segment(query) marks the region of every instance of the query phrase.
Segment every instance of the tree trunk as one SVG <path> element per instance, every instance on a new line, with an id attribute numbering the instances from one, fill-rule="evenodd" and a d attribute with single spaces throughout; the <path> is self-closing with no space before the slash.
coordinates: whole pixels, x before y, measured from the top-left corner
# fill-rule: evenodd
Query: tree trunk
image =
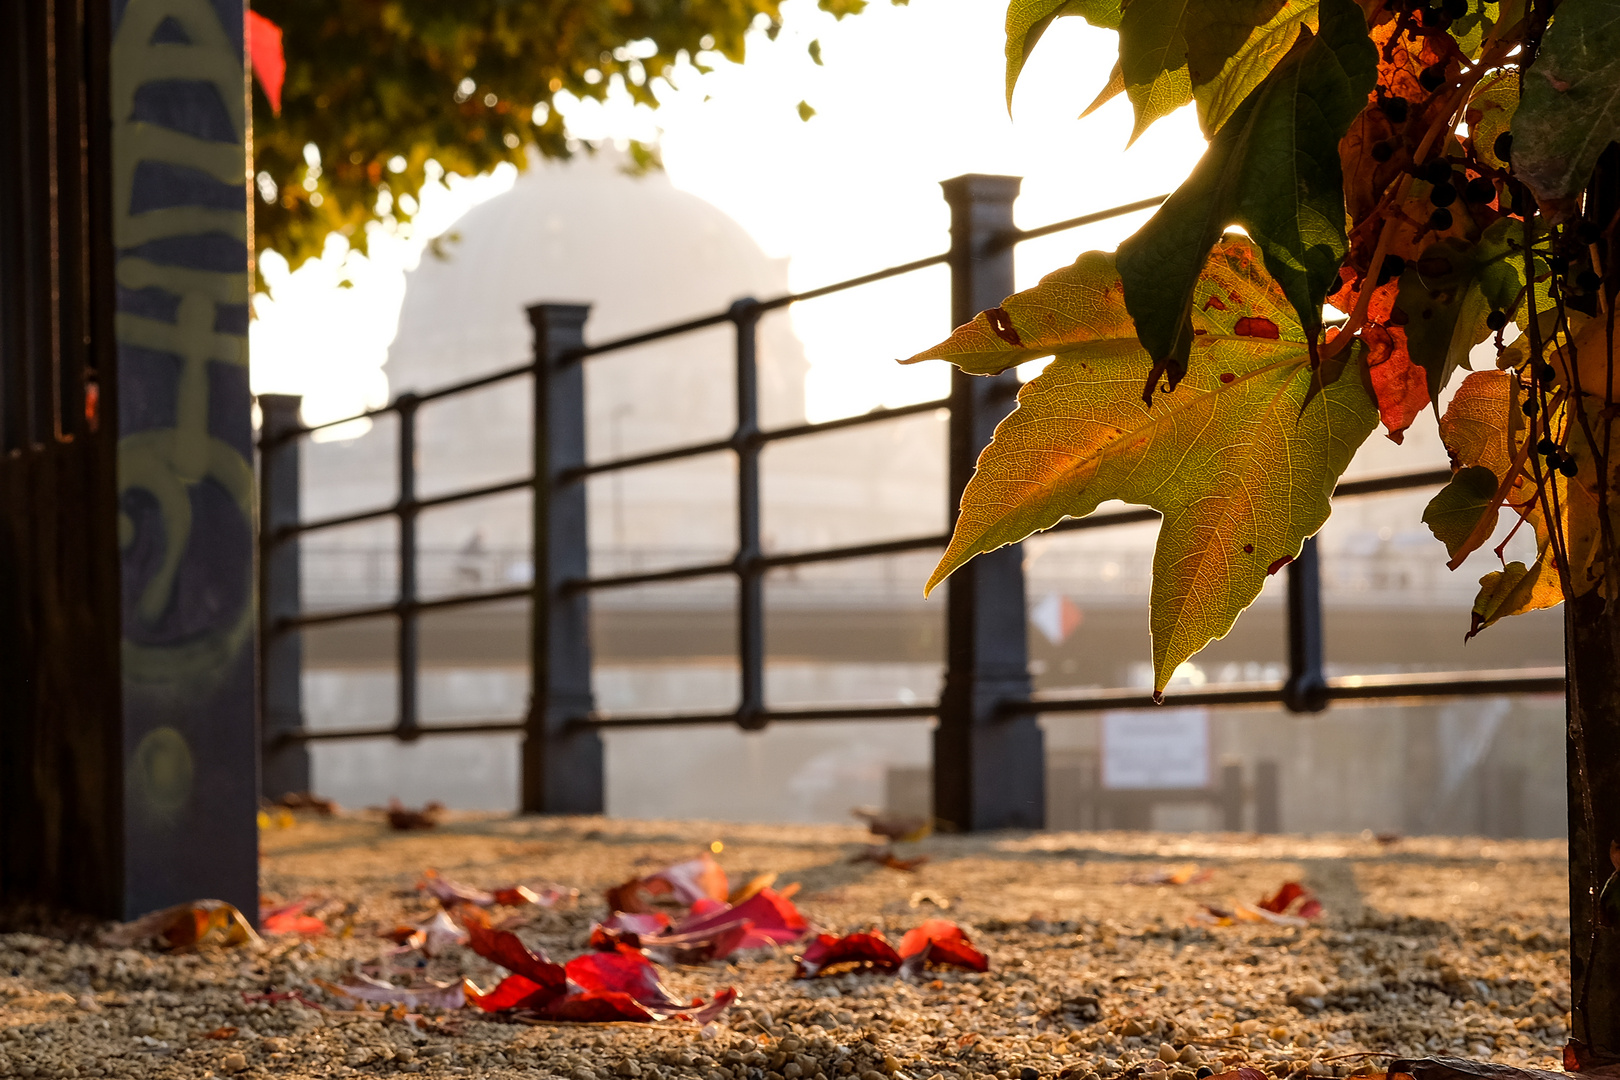
<path id="1" fill-rule="evenodd" d="M 1620 925 L 1605 915 L 1599 897 L 1615 872 L 1620 842 L 1620 676 L 1620 603 L 1610 606 L 1596 590 L 1565 603 L 1566 662 L 1568 667 L 1567 722 L 1569 853 L 1570 875 L 1572 1029 L 1566 1064 L 1583 1069 L 1620 1062 Z M 1620 896 L 1610 896 L 1609 910 L 1620 910 Z M 1611 890 L 1620 894 L 1620 879 Z"/>

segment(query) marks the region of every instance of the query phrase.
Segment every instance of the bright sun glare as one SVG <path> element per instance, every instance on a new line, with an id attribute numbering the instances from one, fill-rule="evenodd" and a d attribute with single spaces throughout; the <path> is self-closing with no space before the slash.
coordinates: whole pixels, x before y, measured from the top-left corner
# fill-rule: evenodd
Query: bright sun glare
<path id="1" fill-rule="evenodd" d="M 784 29 L 774 43 L 755 31 L 745 66 L 706 56 L 712 74 L 686 69 L 663 94 L 659 112 L 633 106 L 622 93 L 607 103 L 560 103 L 573 132 L 585 139 L 657 138 L 673 184 L 707 200 L 735 218 L 771 257 L 789 256 L 792 287 L 807 288 L 944 250 L 948 220 L 937 181 L 969 171 L 1024 176 L 1017 218 L 1025 228 L 1166 192 L 1188 173 L 1205 146 L 1190 108 L 1162 121 L 1127 150 L 1131 110 L 1123 95 L 1083 122 L 1076 117 L 1104 84 L 1116 54 L 1115 35 L 1067 17 L 1053 25 L 1022 75 L 1011 118 L 1003 101 L 1002 6 L 980 0 L 917 0 L 899 9 L 877 0 L 862 15 L 837 22 L 808 0 L 784 3 Z M 443 230 L 470 207 L 509 188 L 515 175 L 507 166 L 491 175 L 426 192 L 414 240 L 377 236 L 368 260 L 334 239 L 323 258 L 290 272 L 284 260 L 267 255 L 264 269 L 275 299 L 258 298 L 252 337 L 254 391 L 304 393 L 306 420 L 320 422 L 386 402 L 391 391 L 383 367 L 404 291 L 404 273 L 421 258 L 422 238 Z M 897 366 L 893 361 L 939 340 L 949 329 L 945 272 L 939 268 L 795 308 L 793 319 L 811 365 L 806 390 L 809 419 L 818 420 L 938 396 L 946 382 L 944 365 Z M 1020 288 L 1089 249 L 1111 249 L 1146 218 L 1142 213 L 1021 245 L 1017 257 Z M 807 123 L 795 113 L 801 99 L 817 110 Z M 825 67 L 810 58 L 810 41 L 819 39 Z"/>

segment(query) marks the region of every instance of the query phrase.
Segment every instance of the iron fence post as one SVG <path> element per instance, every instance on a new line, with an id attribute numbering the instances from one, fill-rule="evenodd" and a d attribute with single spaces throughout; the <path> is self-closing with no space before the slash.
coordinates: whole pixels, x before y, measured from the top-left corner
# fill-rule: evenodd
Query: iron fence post
<path id="1" fill-rule="evenodd" d="M 309 752 L 306 743 L 281 737 L 302 728 L 302 635 L 296 628 L 278 629 L 278 622 L 301 613 L 301 548 L 297 535 L 281 536 L 282 531 L 297 526 L 300 518 L 300 441 L 294 433 L 300 428 L 301 396 L 268 394 L 258 397 L 261 412 L 260 455 L 259 585 L 260 589 L 260 793 L 267 800 L 311 789 Z"/>
<path id="2" fill-rule="evenodd" d="M 974 559 L 949 579 L 947 602 L 947 667 L 934 740 L 934 815 L 941 829 L 966 830 L 1042 827 L 1046 808 L 1043 736 L 1034 714 L 1005 715 L 1003 702 L 1027 700 L 1032 689 L 1027 660 L 1027 623 L 1021 545 L 1012 545 Z M 951 211 L 952 322 L 959 326 L 1014 292 L 1013 251 L 1006 238 L 1014 231 L 1012 207 L 1022 181 L 1017 177 L 964 175 L 942 183 Z M 952 370 L 949 442 L 949 511 L 954 524 L 964 489 L 998 422 L 1011 410 L 1019 384 L 1014 371 L 987 379 Z"/>
<path id="3" fill-rule="evenodd" d="M 532 691 L 522 755 L 522 810 L 532 813 L 600 814 L 604 807 L 604 760 L 602 740 L 596 730 L 570 723 L 592 711 L 589 593 L 566 585 L 589 576 L 586 489 L 584 477 L 564 475 L 586 463 L 584 369 L 574 353 L 582 347 L 589 305 L 539 304 L 527 309 L 534 335 L 534 441 L 533 551 L 534 581 L 531 616 Z"/>
<path id="4" fill-rule="evenodd" d="M 732 443 L 738 460 L 738 547 L 735 566 L 738 579 L 738 637 L 741 687 L 737 723 L 743 730 L 756 731 L 766 727 L 764 684 L 763 680 L 765 645 L 762 554 L 760 536 L 761 509 L 757 369 L 757 329 L 760 313 L 756 300 L 749 298 L 736 301 L 729 310 L 736 329 L 736 369 L 737 425 Z"/>
<path id="5" fill-rule="evenodd" d="M 418 599 L 416 460 L 416 421 L 419 402 L 415 394 L 405 393 L 396 402 L 399 421 L 398 446 L 399 491 L 396 511 L 399 524 L 399 562 L 397 650 L 398 684 L 398 712 L 396 736 L 400 741 L 414 741 L 419 735 L 418 671 L 419 667 L 419 620 L 415 605 Z"/>
<path id="6" fill-rule="evenodd" d="M 1326 709 L 1329 701 L 1323 661 L 1323 626 L 1320 589 L 1320 559 L 1316 536 L 1305 539 L 1299 556 L 1289 564 L 1287 580 L 1289 675 L 1283 689 L 1283 702 L 1291 712 L 1318 712 Z"/>

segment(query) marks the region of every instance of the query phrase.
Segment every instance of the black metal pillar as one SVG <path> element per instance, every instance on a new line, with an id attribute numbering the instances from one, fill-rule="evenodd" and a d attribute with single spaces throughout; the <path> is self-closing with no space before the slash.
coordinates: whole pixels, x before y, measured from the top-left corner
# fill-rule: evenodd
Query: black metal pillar
<path id="1" fill-rule="evenodd" d="M 1299 557 L 1289 564 L 1287 577 L 1289 676 L 1283 688 L 1284 705 L 1292 712 L 1320 712 L 1328 707 L 1328 696 L 1323 664 L 1323 626 L 1321 602 L 1320 563 L 1317 541 L 1314 536 L 1305 540 Z"/>
<path id="2" fill-rule="evenodd" d="M 570 721 L 592 711 L 589 594 L 566 588 L 567 582 L 584 579 L 589 570 L 586 487 L 583 477 L 564 478 L 568 471 L 586 464 L 584 369 L 573 353 L 584 345 L 583 327 L 590 311 L 588 305 L 540 304 L 527 309 L 534 336 L 534 491 L 533 520 L 534 584 L 531 619 L 532 694 L 523 747 L 522 810 L 533 813 L 601 813 L 604 806 L 604 762 L 601 736 L 594 730 L 570 725 Z"/>
<path id="3" fill-rule="evenodd" d="M 418 399 L 414 393 L 404 393 L 396 400 L 399 420 L 398 445 L 398 499 L 396 507 L 399 531 L 397 646 L 397 737 L 403 741 L 412 741 L 419 737 L 419 701 L 418 694 L 419 648 L 418 587 L 416 466 L 417 452 L 416 446 Z"/>
<path id="4" fill-rule="evenodd" d="M 1001 703 L 1027 699 L 1032 689 L 1027 664 L 1027 625 L 1021 545 L 1012 545 L 974 559 L 949 578 L 947 604 L 947 669 L 934 741 L 934 816 L 941 829 L 970 830 L 1042 827 L 1045 815 L 1043 736 L 1034 715 L 1005 716 Z M 1005 239 L 1014 227 L 1012 209 L 1021 181 L 1016 177 L 965 175 L 942 183 L 951 211 L 952 324 L 969 322 L 978 312 L 998 305 L 1014 290 L 1013 251 Z M 949 443 L 949 511 L 954 522 L 965 486 L 997 423 L 1011 410 L 1019 384 L 1013 371 L 989 379 L 952 371 Z"/>
<path id="5" fill-rule="evenodd" d="M 260 789 L 262 797 L 273 800 L 285 794 L 311 790 L 308 744 L 298 741 L 281 741 L 279 735 L 302 728 L 302 634 L 295 628 L 277 630 L 278 621 L 300 614 L 301 580 L 300 544 L 297 535 L 280 536 L 281 531 L 298 525 L 300 517 L 300 440 L 289 434 L 300 429 L 301 396 L 270 394 L 258 396 L 261 413 L 260 446 L 260 556 L 259 563 L 261 658 L 260 682 L 261 750 Z"/>
<path id="6" fill-rule="evenodd" d="M 737 425 L 732 444 L 738 460 L 738 547 L 735 566 L 738 579 L 738 625 L 741 686 L 737 722 L 743 730 L 760 730 L 765 726 L 764 673 L 765 638 L 760 519 L 761 514 L 757 369 L 757 328 L 760 315 L 756 301 L 747 298 L 733 303 L 731 313 L 736 329 L 736 369 Z"/>

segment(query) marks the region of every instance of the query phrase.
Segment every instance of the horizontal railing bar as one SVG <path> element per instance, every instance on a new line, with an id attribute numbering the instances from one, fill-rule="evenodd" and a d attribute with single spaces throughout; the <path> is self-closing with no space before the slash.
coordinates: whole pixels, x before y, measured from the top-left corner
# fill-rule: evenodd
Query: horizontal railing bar
<path id="1" fill-rule="evenodd" d="M 386 727 L 318 729 L 300 728 L 281 731 L 267 741 L 267 745 L 273 747 L 289 743 L 374 738 L 399 738 L 401 729 L 397 725 Z M 412 738 L 417 736 L 521 732 L 526 728 L 523 720 L 498 721 L 481 721 L 462 724 L 420 724 L 408 730 Z"/>
<path id="2" fill-rule="evenodd" d="M 532 488 L 532 476 L 520 479 L 419 499 L 346 515 L 280 528 L 271 538 L 271 543 L 278 543 L 294 536 L 399 514 L 411 510 L 422 510 Z"/>
<path id="3" fill-rule="evenodd" d="M 733 441 L 728 439 L 698 444 L 691 444 L 660 451 L 571 468 L 560 473 L 558 479 L 560 483 L 569 483 L 584 477 L 609 472 L 633 469 L 650 465 L 726 451 L 734 449 Z"/>
<path id="4" fill-rule="evenodd" d="M 950 538 L 949 533 L 929 536 L 915 537 L 834 548 L 765 555 L 758 562 L 765 568 L 770 568 L 870 557 L 946 547 Z"/>
<path id="5" fill-rule="evenodd" d="M 411 394 L 419 405 L 450 396 L 475 390 L 520 376 L 532 374 L 534 367 L 532 361 L 524 364 L 499 370 L 485 375 L 439 387 L 429 391 Z M 321 430 L 364 419 L 370 419 L 398 411 L 399 397 L 387 404 L 342 418 L 311 425 L 302 425 L 283 432 L 274 440 L 276 444 Z"/>
<path id="6" fill-rule="evenodd" d="M 949 399 L 945 398 L 890 408 L 875 409 L 854 416 L 759 432 L 747 441 L 756 445 L 897 419 L 949 407 Z M 585 476 L 630 469 L 676 460 L 736 449 L 736 441 L 731 438 L 703 443 L 690 444 L 659 451 L 582 466 L 562 472 L 560 482 L 571 482 Z"/>
<path id="7" fill-rule="evenodd" d="M 937 265 L 943 265 L 949 261 L 949 252 L 936 255 L 893 266 L 888 268 L 798 293 L 779 296 L 759 303 L 757 309 L 766 311 L 773 310 L 799 302 L 806 301 L 924 269 Z"/>
<path id="8" fill-rule="evenodd" d="M 763 443 L 807 436 L 926 413 L 949 407 L 950 398 L 941 398 L 902 406 L 869 410 L 868 412 L 838 419 L 798 425 L 761 432 L 757 439 Z"/>
<path id="9" fill-rule="evenodd" d="M 509 589 L 461 594 L 402 603 L 397 602 L 370 606 L 309 613 L 278 620 L 273 628 L 278 632 L 319 625 L 416 613 L 516 599 L 529 599 L 533 593 L 533 586 L 518 586 Z"/>
<path id="10" fill-rule="evenodd" d="M 1000 239 L 1000 246 L 1010 246 L 1026 241 L 1158 206 L 1170 197 L 1168 193 L 1108 209 L 1087 214 L 1027 230 L 1014 230 Z"/>
<path id="11" fill-rule="evenodd" d="M 1447 672 L 1429 672 L 1333 677 L 1327 680 L 1330 700 L 1354 700 L 1522 694 L 1564 693 L 1566 672 L 1560 667 L 1534 668 Z"/>
<path id="12" fill-rule="evenodd" d="M 1327 681 L 1329 700 L 1436 699 L 1505 694 L 1562 693 L 1565 679 L 1561 668 L 1527 668 L 1521 669 L 1410 673 L 1329 677 Z M 1150 692 L 1142 689 L 1107 689 L 1060 697 L 1035 696 L 1028 701 L 1004 703 L 1000 711 L 1007 715 L 1058 712 L 1088 712 L 1157 707 Z M 1283 683 L 1232 683 L 1198 690 L 1167 692 L 1162 703 L 1165 707 L 1190 706 L 1233 706 L 1280 703 L 1283 699 Z"/>
<path id="13" fill-rule="evenodd" d="M 758 563 L 766 569 L 778 567 L 894 554 L 945 546 L 949 541 L 949 533 L 868 544 L 764 556 Z M 573 589 L 600 589 L 666 582 L 698 577 L 739 573 L 735 560 L 652 572 L 578 581 L 566 586 Z M 1334 490 L 1334 497 L 1356 497 L 1436 485 L 1448 481 L 1451 475 L 1450 470 L 1434 470 L 1364 479 L 1342 483 Z M 1083 530 L 1157 521 L 1161 515 L 1155 510 L 1144 508 L 1093 514 L 1083 518 L 1065 518 L 1045 531 L 1052 532 Z"/>
<path id="14" fill-rule="evenodd" d="M 1452 473 L 1448 468 L 1341 482 L 1334 490 L 1332 498 L 1360 497 L 1417 488 L 1443 485 L 1451 479 Z M 1050 532 L 1072 531 L 1155 521 L 1161 516 L 1157 510 L 1141 509 L 1095 514 L 1082 518 L 1065 518 L 1044 531 Z"/>
<path id="15" fill-rule="evenodd" d="M 858 705 L 797 709 L 768 709 L 754 717 L 755 722 L 778 723 L 821 722 L 864 719 L 908 719 L 927 718 L 936 715 L 938 707 L 935 703 L 912 705 Z M 711 724 L 734 724 L 738 721 L 735 711 L 691 714 L 595 714 L 570 720 L 569 727 L 607 730 Z"/>
<path id="16" fill-rule="evenodd" d="M 628 587 L 645 584 L 654 584 L 700 577 L 736 574 L 739 569 L 734 559 L 719 563 L 691 565 L 667 570 L 570 581 L 564 583 L 563 588 L 568 591 L 590 590 Z"/>
<path id="17" fill-rule="evenodd" d="M 1339 482 L 1333 493 L 1333 497 L 1353 497 L 1386 493 L 1420 487 L 1442 486 L 1452 479 L 1452 471 L 1448 468 Z"/>

